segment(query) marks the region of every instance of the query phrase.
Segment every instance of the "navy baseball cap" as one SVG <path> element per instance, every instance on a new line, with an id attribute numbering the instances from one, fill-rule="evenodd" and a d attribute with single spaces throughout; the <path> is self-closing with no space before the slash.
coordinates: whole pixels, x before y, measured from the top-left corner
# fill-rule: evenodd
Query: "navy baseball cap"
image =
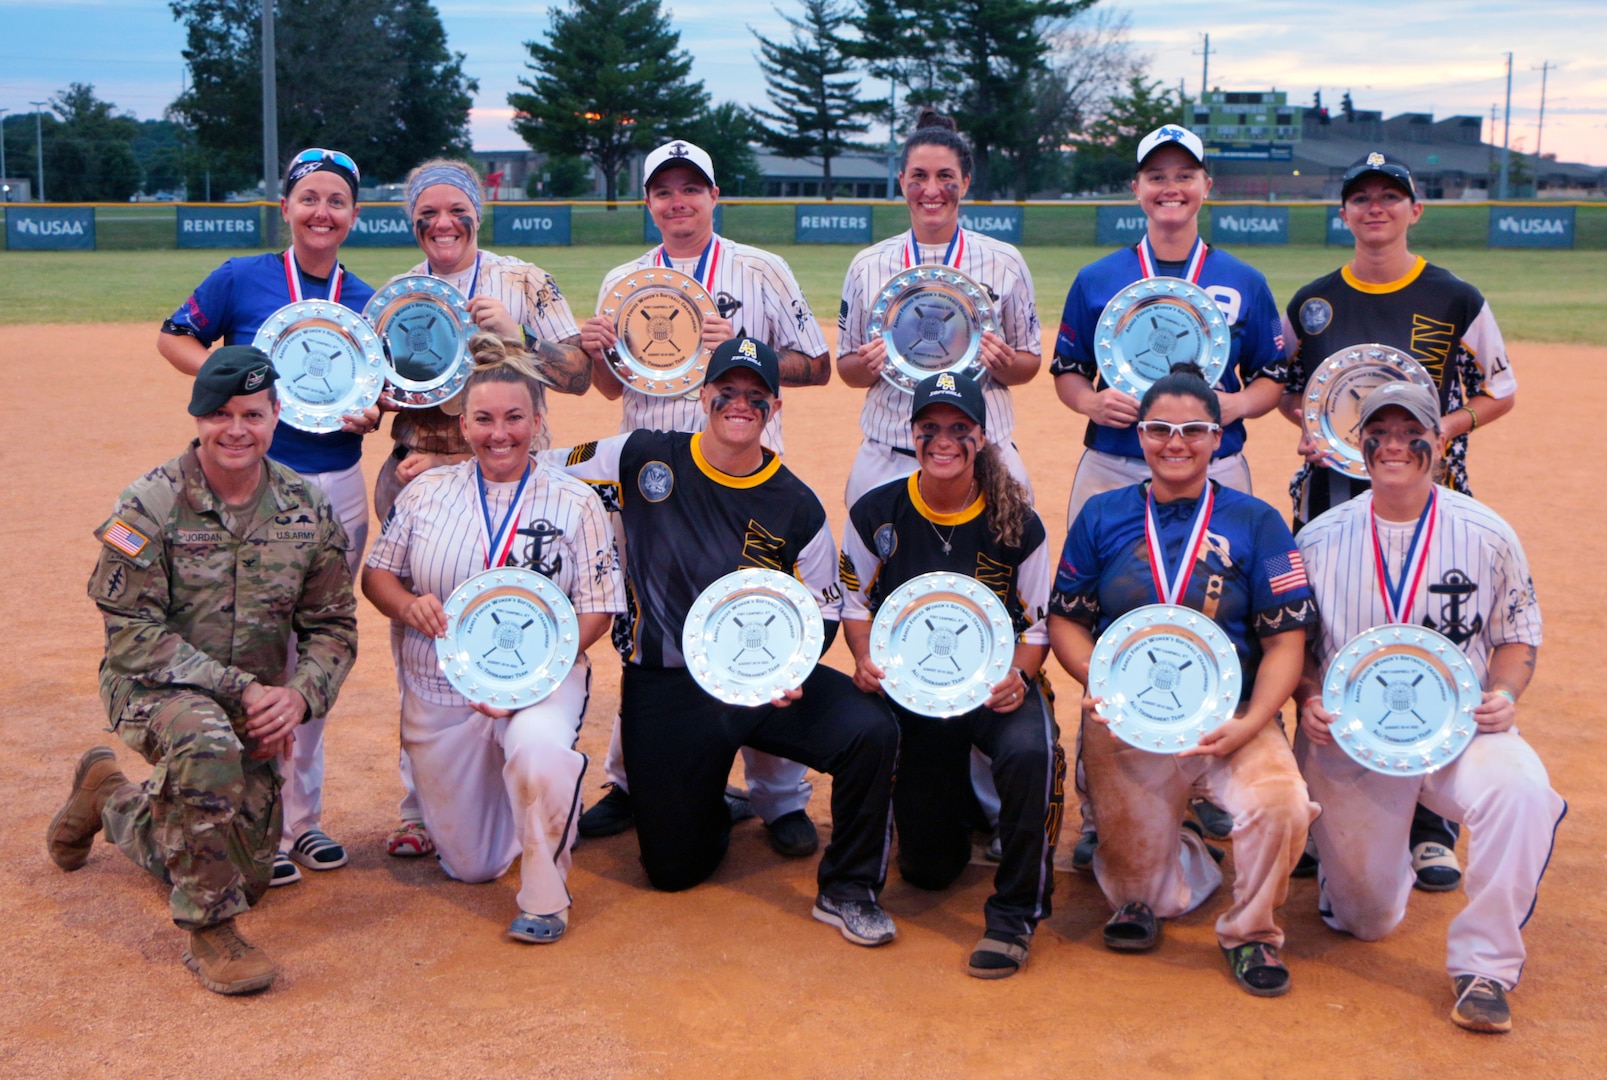
<path id="1" fill-rule="evenodd" d="M 1359 413 L 1359 423 L 1364 424 L 1374 415 L 1385 408 L 1394 407 L 1404 410 L 1426 428 L 1437 432 L 1441 430 L 1439 404 L 1435 396 L 1428 388 L 1406 381 L 1392 381 L 1376 387 L 1362 402 Z"/>
<path id="2" fill-rule="evenodd" d="M 253 346 L 235 345 L 218 348 L 210 354 L 198 372 L 192 388 L 192 398 L 187 411 L 193 416 L 206 416 L 221 408 L 233 397 L 252 394 L 274 387 L 278 374 L 267 354 Z"/>
<path id="3" fill-rule="evenodd" d="M 943 372 L 928 377 L 918 384 L 913 393 L 911 415 L 912 424 L 924 409 L 933 404 L 946 404 L 957 408 L 971 420 L 985 429 L 986 421 L 986 409 L 984 397 L 979 384 L 969 376 L 959 373 Z"/>
<path id="4" fill-rule="evenodd" d="M 709 384 L 730 370 L 740 368 L 754 372 L 761 378 L 775 396 L 780 396 L 779 362 L 775 351 L 762 342 L 750 337 L 739 337 L 722 342 L 714 351 L 708 363 L 704 384 Z"/>
<path id="5" fill-rule="evenodd" d="M 1374 151 L 1353 164 L 1343 175 L 1341 193 L 1341 202 L 1346 200 L 1354 187 L 1362 180 L 1371 175 L 1380 175 L 1392 181 L 1415 202 L 1416 194 L 1411 172 L 1404 162 L 1394 156 L 1378 151 Z"/>
<path id="6" fill-rule="evenodd" d="M 1148 157 L 1163 146 L 1176 145 L 1187 153 L 1203 166 L 1205 162 L 1205 149 L 1199 136 L 1189 129 L 1177 124 L 1166 124 L 1150 132 L 1140 143 L 1137 149 L 1136 164 L 1141 168 Z"/>

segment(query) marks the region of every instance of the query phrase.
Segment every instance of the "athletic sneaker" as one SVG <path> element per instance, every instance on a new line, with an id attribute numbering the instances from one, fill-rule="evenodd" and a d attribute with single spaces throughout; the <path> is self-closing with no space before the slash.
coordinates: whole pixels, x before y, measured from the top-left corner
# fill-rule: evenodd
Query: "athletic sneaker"
<path id="1" fill-rule="evenodd" d="M 1086 873 L 1091 872 L 1093 859 L 1099 842 L 1097 832 L 1090 830 L 1081 833 L 1073 849 L 1071 861 L 1071 867 L 1074 871 Z"/>
<path id="2" fill-rule="evenodd" d="M 1461 975 L 1453 977 L 1453 990 L 1457 997 L 1450 1016 L 1456 1024 L 1468 1030 L 1484 1033 L 1507 1033 L 1513 1025 L 1503 986 L 1488 977 L 1472 975 Z"/>
<path id="3" fill-rule="evenodd" d="M 1436 842 L 1426 841 L 1416 844 L 1412 849 L 1412 864 L 1415 875 L 1415 887 L 1423 891 L 1436 892 L 1450 891 L 1456 889 L 1460 883 L 1462 874 L 1458 861 L 1453 851 Z"/>
<path id="4" fill-rule="evenodd" d="M 634 827 L 634 809 L 628 790 L 611 784 L 606 795 L 580 816 L 577 828 L 580 836 L 586 838 L 599 838 L 615 835 Z"/>
<path id="5" fill-rule="evenodd" d="M 869 947 L 880 946 L 892 941 L 896 935 L 896 927 L 893 921 L 875 901 L 861 900 L 836 901 L 820 893 L 817 897 L 812 913 L 816 920 L 838 927 L 844 938 L 853 943 Z"/>
<path id="6" fill-rule="evenodd" d="M 1212 840 L 1225 840 L 1231 835 L 1235 823 L 1231 814 L 1207 800 L 1201 798 L 1192 800 L 1190 807 L 1201 826 L 1205 837 Z"/>
<path id="7" fill-rule="evenodd" d="M 299 836 L 291 847 L 290 857 L 303 866 L 318 871 L 332 870 L 347 865 L 348 857 L 344 847 L 320 830 L 312 829 Z"/>
<path id="8" fill-rule="evenodd" d="M 818 831 L 806 813 L 799 809 L 784 815 L 766 825 L 770 835 L 771 846 L 781 855 L 794 858 L 809 856 L 817 850 L 819 845 Z"/>

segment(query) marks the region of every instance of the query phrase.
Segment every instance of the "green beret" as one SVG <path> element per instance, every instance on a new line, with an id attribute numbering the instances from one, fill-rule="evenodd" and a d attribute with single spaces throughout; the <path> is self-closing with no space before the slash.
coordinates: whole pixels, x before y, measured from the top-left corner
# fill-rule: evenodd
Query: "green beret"
<path id="1" fill-rule="evenodd" d="M 205 416 L 221 408 L 233 397 L 258 393 L 275 385 L 278 374 L 267 354 L 253 346 L 233 345 L 216 349 L 209 355 L 196 376 L 188 412 L 194 416 Z"/>

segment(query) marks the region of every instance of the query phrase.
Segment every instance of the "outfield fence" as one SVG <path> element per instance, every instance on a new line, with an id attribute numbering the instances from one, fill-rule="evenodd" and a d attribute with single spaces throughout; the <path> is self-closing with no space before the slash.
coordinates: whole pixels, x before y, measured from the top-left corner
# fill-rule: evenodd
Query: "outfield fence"
<path id="1" fill-rule="evenodd" d="M 149 250 L 211 247 L 249 249 L 266 247 L 269 225 L 277 225 L 277 204 L 253 202 L 221 204 L 12 204 L 4 207 L 6 250 Z M 1431 203 L 1411 236 L 1414 249 L 1531 247 L 1607 250 L 1607 202 L 1508 201 L 1483 203 Z M 716 208 L 716 230 L 733 240 L 762 245 L 829 243 L 862 246 L 908 228 L 908 211 L 901 201 L 720 200 Z M 493 247 L 656 243 L 659 237 L 641 202 L 487 202 L 484 227 Z M 1145 219 L 1133 202 L 1082 202 L 970 203 L 961 208 L 966 226 L 1021 246 L 1121 246 L 1141 235 Z M 1351 245 L 1350 237 L 1333 203 L 1209 202 L 1200 222 L 1206 239 L 1221 245 Z M 401 203 L 365 203 L 347 244 L 354 246 L 412 246 L 411 228 Z"/>

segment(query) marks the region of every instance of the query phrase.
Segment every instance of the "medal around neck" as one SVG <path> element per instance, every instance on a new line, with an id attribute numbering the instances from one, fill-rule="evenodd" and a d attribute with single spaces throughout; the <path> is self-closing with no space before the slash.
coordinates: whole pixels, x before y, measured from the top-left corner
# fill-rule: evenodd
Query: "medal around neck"
<path id="1" fill-rule="evenodd" d="M 1368 769 L 1387 775 L 1421 775 L 1431 773 L 1455 760 L 1471 742 L 1478 729 L 1472 711 L 1483 700 L 1480 685 L 1470 660 L 1452 641 L 1430 628 L 1391 622 L 1360 633 L 1340 649 L 1326 671 L 1322 693 L 1323 707 L 1333 716 L 1331 734 L 1347 755 Z"/>
<path id="2" fill-rule="evenodd" d="M 386 374 L 392 400 L 399 406 L 411 408 L 431 407 L 454 396 L 461 390 L 473 366 L 467 342 L 476 328 L 462 293 L 444 280 L 426 275 L 408 275 L 391 282 L 372 297 L 362 313 L 383 341 L 388 357 Z"/>
<path id="3" fill-rule="evenodd" d="M 1238 655 L 1228 637 L 1215 622 L 1197 610 L 1170 604 L 1153 604 L 1134 609 L 1113 622 L 1099 638 L 1090 661 L 1088 694 L 1103 700 L 1096 711 L 1108 720 L 1110 732 L 1131 745 L 1153 753 L 1174 754 L 1198 745 L 1201 737 L 1232 717 L 1239 701 L 1242 676 Z"/>
<path id="4" fill-rule="evenodd" d="M 881 377 L 908 394 L 925 378 L 942 372 L 961 373 L 977 378 L 983 370 L 980 354 L 982 334 L 1000 331 L 995 304 L 986 289 L 964 274 L 946 266 L 920 265 L 905 270 L 890 279 L 877 295 L 870 312 L 867 339 L 882 338 L 888 349 Z"/>
<path id="5" fill-rule="evenodd" d="M 1097 324 L 1094 352 L 1100 375 L 1106 384 L 1138 398 L 1178 363 L 1197 363 L 1207 384 L 1214 386 L 1226 370 L 1231 347 L 1231 329 L 1214 300 L 1199 286 L 1180 278 L 1163 276 L 1146 278 L 1120 291 L 1105 306 Z"/>
<path id="6" fill-rule="evenodd" d="M 355 311 L 329 300 L 306 300 L 285 305 L 269 317 L 258 330 L 252 344 L 269 355 L 279 376 L 275 386 L 282 405 L 281 420 L 301 430 L 317 433 L 340 431 L 343 415 L 358 412 L 377 402 L 387 372 L 383 345 L 371 326 Z"/>
<path id="7" fill-rule="evenodd" d="M 542 702 L 568 676 L 578 657 L 578 620 L 568 597 L 548 577 L 529 569 L 502 567 L 484 571 L 462 581 L 444 604 L 448 625 L 447 636 L 435 640 L 438 664 L 450 684 L 468 700 L 512 711 Z"/>
<path id="8" fill-rule="evenodd" d="M 617 342 L 608 359 L 612 371 L 624 385 L 654 397 L 694 396 L 702 386 L 710 351 L 702 345 L 702 320 L 719 314 L 715 304 L 698 280 L 671 268 L 653 267 L 633 271 L 607 292 L 599 313 L 613 321 Z"/>
<path id="9" fill-rule="evenodd" d="M 870 657 L 884 671 L 883 690 L 892 701 L 915 713 L 938 718 L 959 716 L 982 706 L 1013 665 L 1015 630 L 1004 604 L 992 590 L 967 574 L 936 572 L 914 577 L 895 589 L 880 606 L 871 626 Z"/>
<path id="10" fill-rule="evenodd" d="M 817 663 L 824 644 L 824 622 L 818 605 L 810 593 L 796 578 L 776 570 L 745 568 L 723 576 L 708 586 L 691 606 L 683 626 L 682 653 L 694 680 L 710 695 L 731 705 L 764 706 L 782 692 L 798 688 Z"/>
<path id="11" fill-rule="evenodd" d="M 1438 394 L 1432 378 L 1418 360 L 1390 346 L 1375 343 L 1355 345 L 1335 352 L 1325 359 L 1310 376 L 1302 405 L 1302 429 L 1324 453 L 1323 464 L 1354 479 L 1368 479 L 1361 446 L 1360 405 L 1373 389 L 1390 381 L 1409 381 Z"/>

